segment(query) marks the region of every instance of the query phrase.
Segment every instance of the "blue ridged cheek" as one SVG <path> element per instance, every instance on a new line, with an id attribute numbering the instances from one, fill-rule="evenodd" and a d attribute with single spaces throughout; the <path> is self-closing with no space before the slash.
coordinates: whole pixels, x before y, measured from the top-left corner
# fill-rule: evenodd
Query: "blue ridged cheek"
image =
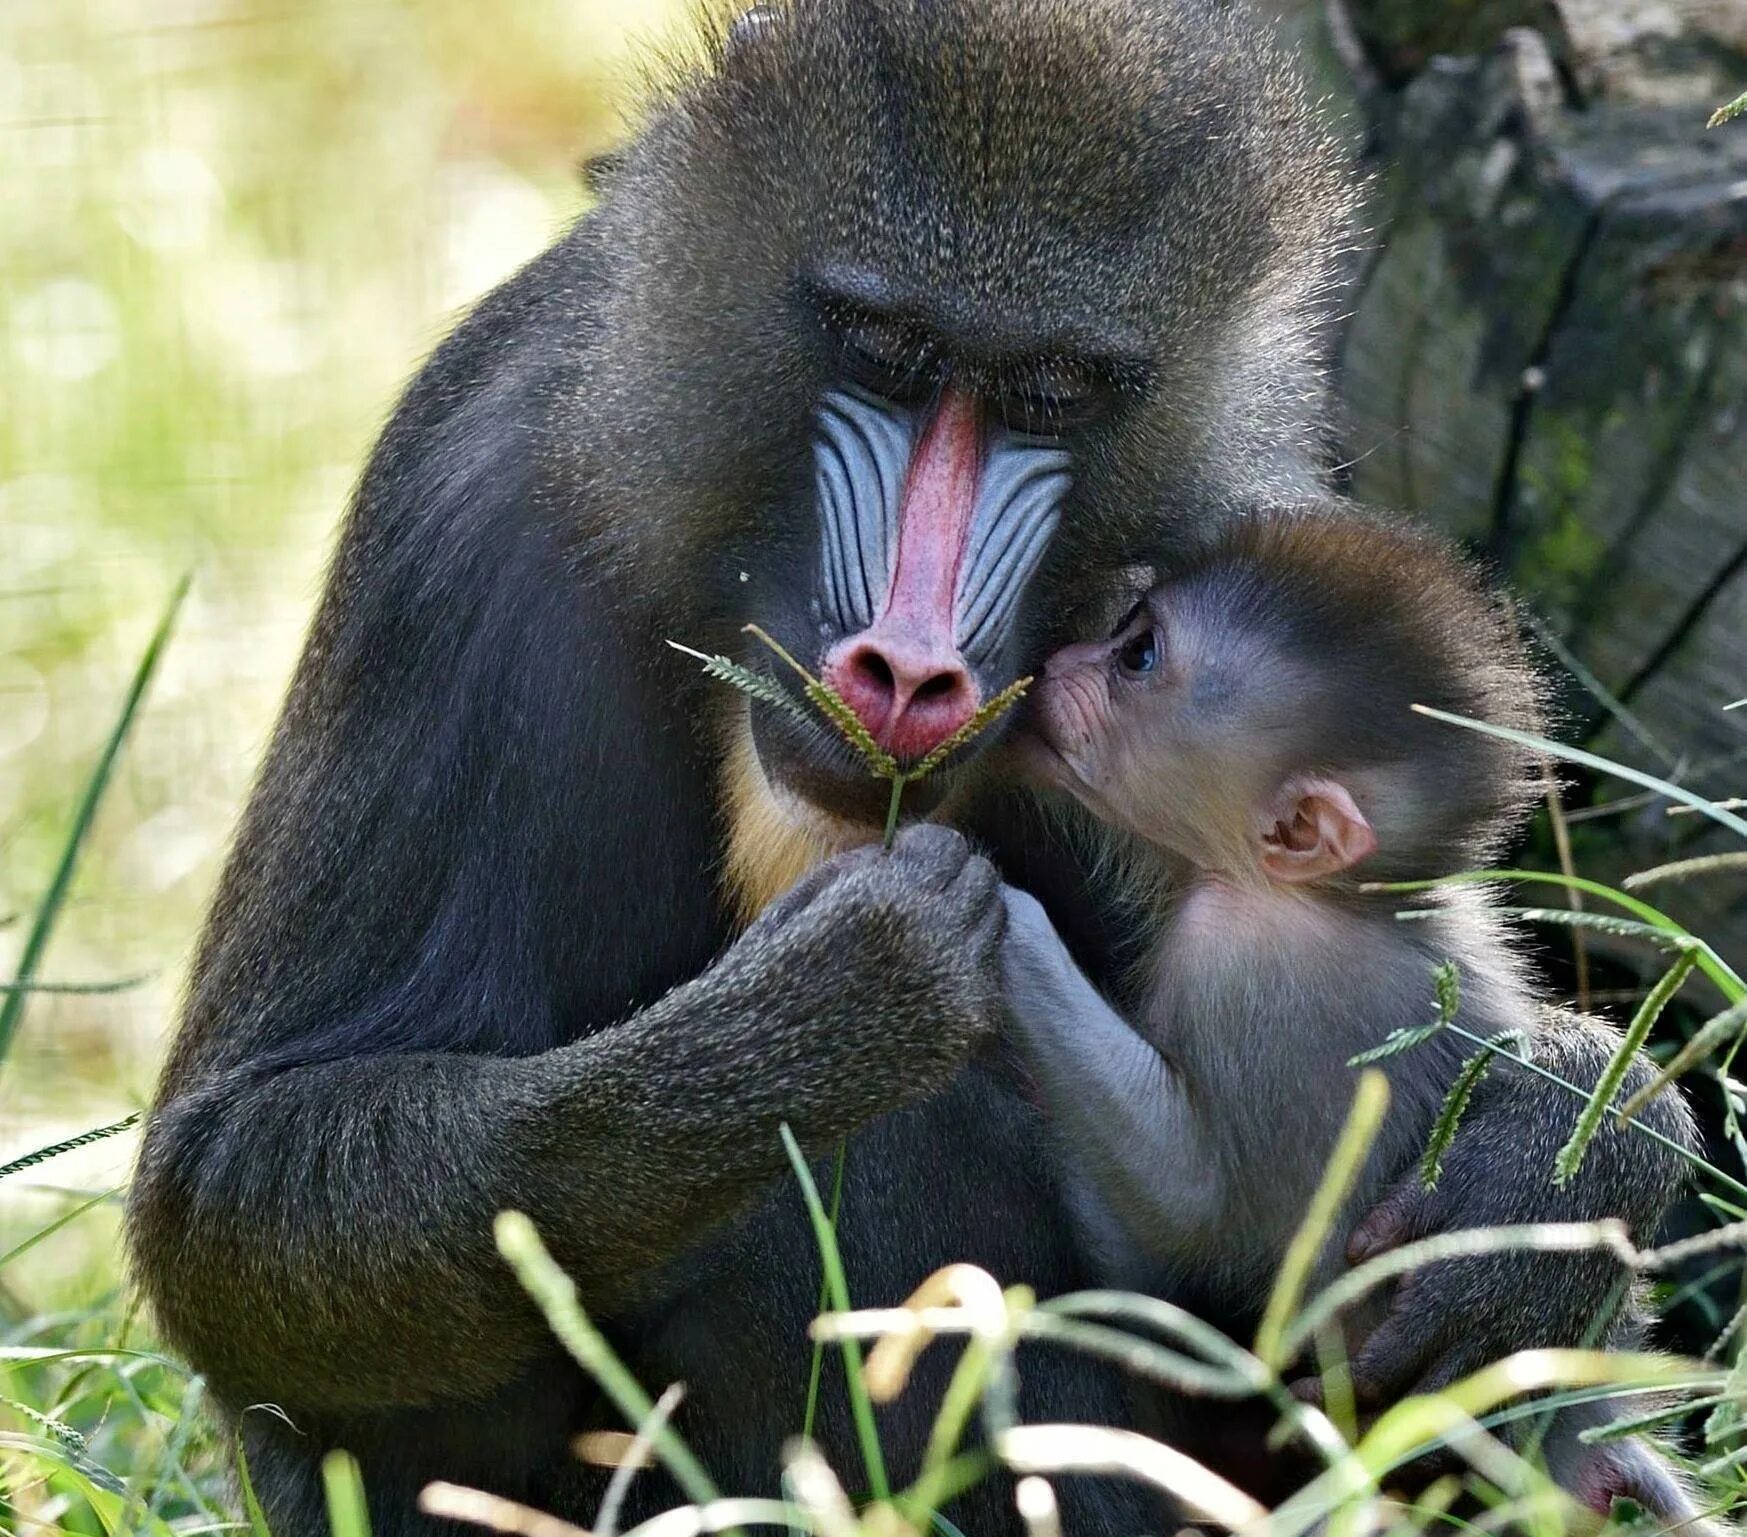
<path id="1" fill-rule="evenodd" d="M 871 627 L 887 591 L 897 550 L 899 517 L 908 464 L 914 448 L 917 426 L 914 412 L 843 392 L 827 394 L 819 409 L 814 450 L 821 531 L 822 582 L 827 614 L 846 635 Z"/>
<path id="2" fill-rule="evenodd" d="M 1071 484 L 1071 458 L 1066 452 L 1007 434 L 993 440 L 985 463 L 976 512 L 958 578 L 956 636 L 964 657 L 975 666 L 994 656 L 1008 638 L 1023 595 L 1061 521 L 1062 507 Z"/>

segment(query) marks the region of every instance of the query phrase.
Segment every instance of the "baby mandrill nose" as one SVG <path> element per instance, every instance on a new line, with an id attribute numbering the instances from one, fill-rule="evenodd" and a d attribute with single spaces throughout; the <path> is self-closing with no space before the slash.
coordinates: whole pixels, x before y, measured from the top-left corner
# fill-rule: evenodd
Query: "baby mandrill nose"
<path id="1" fill-rule="evenodd" d="M 822 678 L 838 692 L 882 747 L 903 761 L 925 756 L 972 718 L 979 705 L 979 690 L 969 668 L 956 650 L 906 644 L 900 639 L 867 631 L 840 644 L 826 660 Z"/>

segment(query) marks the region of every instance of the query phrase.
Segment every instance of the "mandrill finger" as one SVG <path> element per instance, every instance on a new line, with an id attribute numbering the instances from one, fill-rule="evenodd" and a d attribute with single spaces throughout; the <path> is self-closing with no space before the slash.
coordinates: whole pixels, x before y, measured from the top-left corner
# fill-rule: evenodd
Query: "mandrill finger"
<path id="1" fill-rule="evenodd" d="M 1432 1396 L 1443 1392 L 1467 1375 L 1481 1363 L 1469 1363 L 1469 1351 L 1454 1350 L 1434 1361 L 1405 1396 Z"/>
<path id="2" fill-rule="evenodd" d="M 1394 1187 L 1353 1229 L 1347 1245 L 1347 1260 L 1355 1266 L 1422 1236 L 1431 1230 L 1429 1193 L 1425 1190 L 1415 1170 Z"/>
<path id="3" fill-rule="evenodd" d="M 809 906 L 822 889 L 846 873 L 847 860 L 833 859 L 816 865 L 798 880 L 788 891 L 771 902 L 759 915 L 756 921 L 758 927 L 769 929 L 781 928 Z"/>
<path id="4" fill-rule="evenodd" d="M 988 859 L 972 855 L 954 878 L 948 892 L 952 899 L 976 907 L 990 905 L 1005 908 L 998 897 L 1002 879 Z"/>
<path id="5" fill-rule="evenodd" d="M 977 922 L 970 936 L 971 952 L 979 957 L 996 958 L 1008 924 L 1008 914 L 1006 904 L 997 898 L 988 901 L 986 909 Z M 997 876 L 996 882 L 997 888 L 1000 884 Z"/>
<path id="6" fill-rule="evenodd" d="M 1352 1362 L 1352 1376 L 1355 1400 L 1363 1407 L 1376 1407 L 1400 1398 L 1408 1384 L 1422 1376 L 1445 1347 L 1442 1330 L 1431 1321 L 1435 1315 L 1425 1308 L 1402 1308 L 1398 1303 L 1382 1326 L 1369 1338 Z"/>
<path id="7" fill-rule="evenodd" d="M 903 829 L 895 839 L 890 858 L 902 867 L 905 877 L 929 889 L 944 891 L 958 875 L 972 856 L 968 843 L 961 834 L 949 828 L 923 822 Z"/>

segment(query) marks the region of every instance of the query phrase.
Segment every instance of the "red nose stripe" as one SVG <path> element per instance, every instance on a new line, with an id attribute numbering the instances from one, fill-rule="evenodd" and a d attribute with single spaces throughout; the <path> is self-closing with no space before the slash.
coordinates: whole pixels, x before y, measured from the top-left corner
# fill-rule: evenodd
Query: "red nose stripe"
<path id="1" fill-rule="evenodd" d="M 975 398 L 948 388 L 912 454 L 900 506 L 897 548 L 886 592 L 874 623 L 859 634 L 845 638 L 825 659 L 823 674 L 885 749 L 907 760 L 922 756 L 949 737 L 975 714 L 980 699 L 975 677 L 960 653 L 955 634 L 958 575 L 973 522 L 982 470 L 983 439 L 980 409 Z"/>
<path id="2" fill-rule="evenodd" d="M 946 655 L 955 654 L 955 602 L 958 574 L 975 509 L 982 464 L 982 436 L 979 406 L 973 396 L 949 387 L 913 455 L 900 513 L 898 550 L 883 612 L 875 621 L 875 628 L 900 635 L 919 650 Z"/>

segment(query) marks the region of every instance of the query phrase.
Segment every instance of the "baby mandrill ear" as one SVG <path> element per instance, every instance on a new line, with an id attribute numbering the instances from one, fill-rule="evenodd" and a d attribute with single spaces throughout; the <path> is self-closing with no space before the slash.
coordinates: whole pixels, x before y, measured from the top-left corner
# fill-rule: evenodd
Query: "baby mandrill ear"
<path id="1" fill-rule="evenodd" d="M 1261 836 L 1261 866 L 1269 878 L 1286 883 L 1309 882 L 1342 872 L 1369 856 L 1377 847 L 1376 834 L 1345 787 L 1335 781 L 1299 776 L 1285 783 L 1264 814 Z"/>

